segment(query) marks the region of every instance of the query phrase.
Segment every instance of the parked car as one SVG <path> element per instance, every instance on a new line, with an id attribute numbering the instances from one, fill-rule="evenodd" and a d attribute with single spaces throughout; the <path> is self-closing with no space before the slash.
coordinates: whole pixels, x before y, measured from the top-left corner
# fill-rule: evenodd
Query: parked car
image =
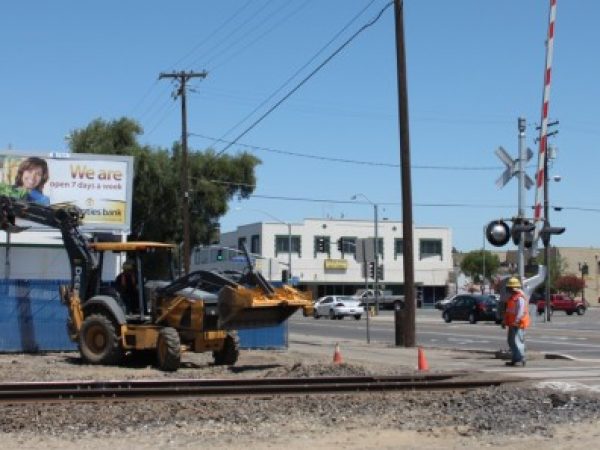
<path id="1" fill-rule="evenodd" d="M 393 295 L 390 291 L 367 289 L 359 289 L 354 295 L 353 297 L 358 300 L 371 305 L 375 305 L 375 293 L 377 293 L 377 300 L 379 307 L 383 309 L 387 308 L 396 310 L 398 309 L 402 309 L 404 302 L 404 295 Z M 421 302 L 417 297 L 417 307 L 421 308 Z"/>
<path id="2" fill-rule="evenodd" d="M 473 324 L 479 321 L 494 321 L 499 324 L 500 321 L 497 315 L 498 302 L 495 297 L 491 295 L 471 294 L 459 294 L 453 298 L 443 311 L 442 318 L 448 323 L 454 320 L 465 320 Z"/>
<path id="3" fill-rule="evenodd" d="M 365 310 L 364 303 L 351 296 L 332 295 L 319 298 L 315 303 L 313 315 L 315 319 L 319 319 L 321 317 L 328 317 L 331 319 L 342 319 L 347 316 L 351 316 L 360 321 L 360 319 Z"/>
<path id="4" fill-rule="evenodd" d="M 452 297 L 447 297 L 443 299 L 437 300 L 434 304 L 435 308 L 443 311 L 452 301 L 456 296 L 450 296 Z"/>
<path id="5" fill-rule="evenodd" d="M 579 315 L 583 315 L 587 308 L 586 302 L 580 299 L 574 299 L 565 294 L 550 294 L 550 307 L 552 312 L 557 311 L 564 311 L 568 315 L 575 313 Z M 538 315 L 543 315 L 545 308 L 545 299 L 539 296 L 535 299 L 537 308 Z"/>

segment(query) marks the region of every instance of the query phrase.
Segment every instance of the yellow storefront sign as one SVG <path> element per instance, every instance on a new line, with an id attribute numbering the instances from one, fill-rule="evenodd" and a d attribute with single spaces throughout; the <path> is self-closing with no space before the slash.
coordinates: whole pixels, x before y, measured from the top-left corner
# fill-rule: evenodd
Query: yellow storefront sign
<path id="1" fill-rule="evenodd" d="M 348 264 L 346 260 L 344 259 L 327 259 L 325 260 L 324 261 L 324 268 L 327 270 L 345 270 L 348 268 Z"/>

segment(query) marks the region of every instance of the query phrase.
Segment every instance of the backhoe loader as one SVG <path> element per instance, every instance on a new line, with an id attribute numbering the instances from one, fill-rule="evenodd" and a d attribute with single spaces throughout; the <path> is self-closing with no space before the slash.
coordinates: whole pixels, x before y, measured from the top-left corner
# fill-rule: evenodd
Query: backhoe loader
<path id="1" fill-rule="evenodd" d="M 79 230 L 83 216 L 81 210 L 71 205 L 44 206 L 15 199 L 8 196 L 0 196 L 0 227 L 7 232 L 19 232 L 27 229 L 16 224 L 16 219 L 23 219 L 60 230 L 71 268 L 70 284 L 59 287 L 61 300 L 69 310 L 67 328 L 71 340 L 77 343 L 82 358 L 90 364 L 119 364 L 127 352 L 151 351 L 155 354 L 157 366 L 162 370 L 173 371 L 179 369 L 182 351 L 212 352 L 215 365 L 234 365 L 239 355 L 239 342 L 235 330 L 268 326 L 280 324 L 301 308 L 305 316 L 312 315 L 312 302 L 310 296 L 288 286 L 274 288 L 260 273 L 253 270 L 247 250 L 243 249 L 248 264 L 246 270 L 234 277 L 213 271 L 199 270 L 176 279 L 166 257 L 158 267 L 153 256 L 172 253 L 175 245 L 153 242 L 94 242 Z M 136 298 L 123 298 L 113 286 L 101 280 L 105 252 L 124 253 L 133 264 L 138 282 Z"/>

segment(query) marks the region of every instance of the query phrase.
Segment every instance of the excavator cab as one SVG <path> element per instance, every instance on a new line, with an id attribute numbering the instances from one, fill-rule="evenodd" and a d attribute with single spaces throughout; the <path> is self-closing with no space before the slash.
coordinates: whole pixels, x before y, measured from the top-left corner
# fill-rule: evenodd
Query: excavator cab
<path id="1" fill-rule="evenodd" d="M 96 289 L 92 291 L 101 294 L 106 294 L 116 298 L 119 304 L 125 311 L 128 321 L 136 321 L 140 323 L 151 320 L 151 305 L 146 284 L 151 285 L 158 283 L 168 283 L 173 281 L 174 277 L 173 251 L 177 247 L 173 244 L 143 241 L 139 242 L 93 242 L 89 244 L 90 250 L 97 256 L 98 266 L 98 273 L 102 274 L 106 252 L 118 253 L 124 256 L 122 266 L 123 270 L 115 279 L 108 283 L 101 281 L 99 276 L 95 281 L 97 285 Z"/>

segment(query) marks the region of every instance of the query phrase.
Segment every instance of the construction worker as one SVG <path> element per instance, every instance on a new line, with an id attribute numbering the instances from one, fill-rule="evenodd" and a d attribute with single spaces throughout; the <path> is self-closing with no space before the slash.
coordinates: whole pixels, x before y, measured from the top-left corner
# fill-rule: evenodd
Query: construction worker
<path id="1" fill-rule="evenodd" d="M 134 312 L 139 309 L 139 305 L 137 285 L 137 280 L 135 270 L 135 264 L 130 261 L 125 261 L 122 266 L 122 272 L 116 277 L 115 284 L 115 288 L 119 293 L 127 308 L 130 312 Z"/>
<path id="2" fill-rule="evenodd" d="M 522 292 L 520 280 L 515 277 L 511 277 L 507 282 L 506 286 L 510 293 L 510 295 L 506 302 L 503 324 L 508 328 L 507 340 L 510 348 L 512 357 L 510 362 L 505 365 L 512 366 L 520 364 L 524 367 L 526 362 L 525 355 L 525 330 L 529 327 L 530 321 L 526 295 Z"/>

